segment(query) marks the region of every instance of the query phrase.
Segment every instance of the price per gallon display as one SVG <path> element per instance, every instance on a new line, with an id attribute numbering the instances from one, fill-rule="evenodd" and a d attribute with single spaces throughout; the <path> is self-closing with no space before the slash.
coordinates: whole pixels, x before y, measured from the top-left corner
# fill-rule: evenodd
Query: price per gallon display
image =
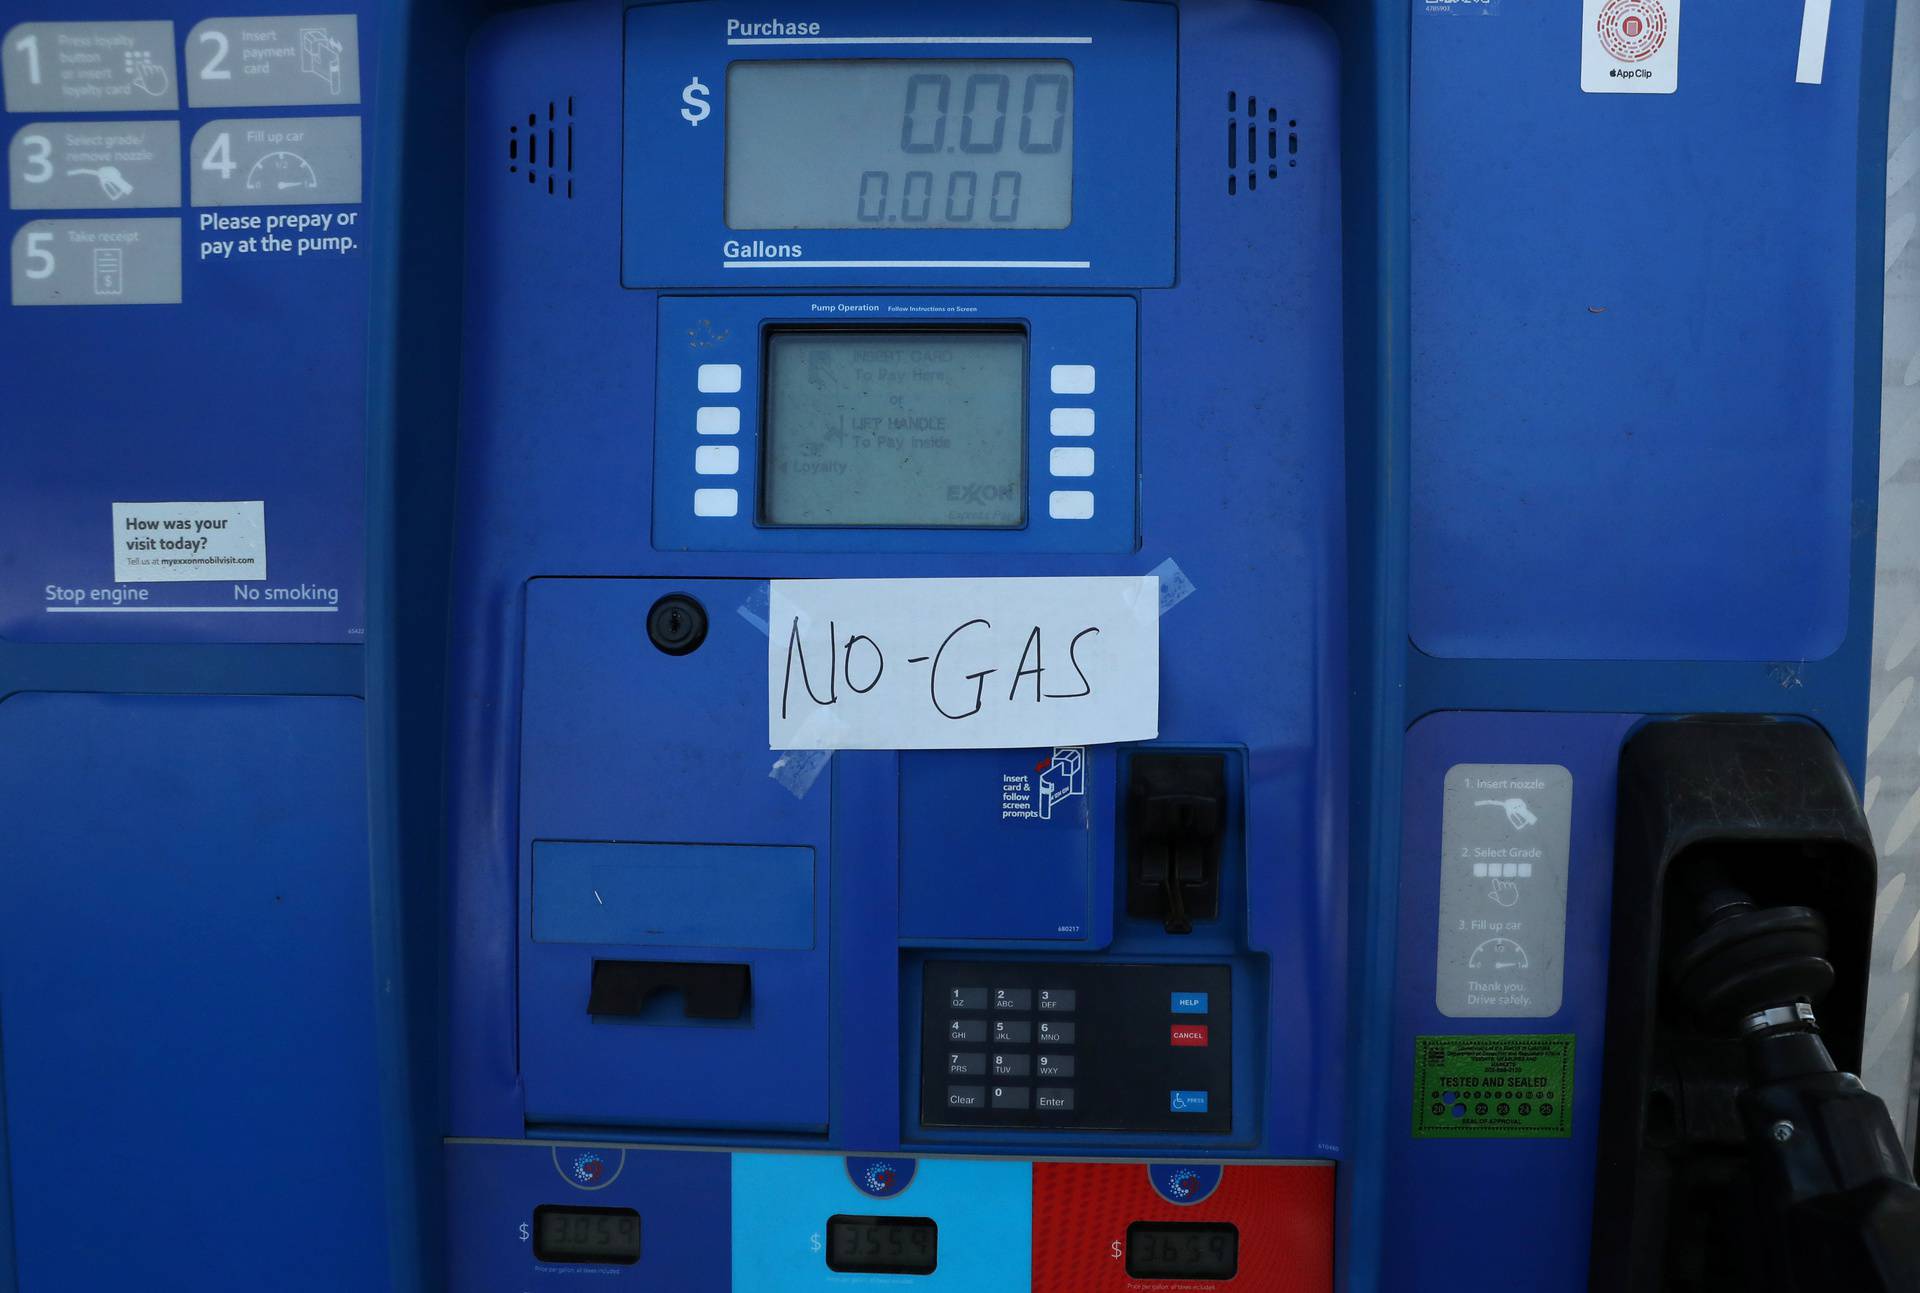
<path id="1" fill-rule="evenodd" d="M 1071 63 L 1059 60 L 814 60 L 802 62 L 737 62 L 728 73 L 726 200 L 728 226 L 735 228 L 886 228 L 949 227 L 1059 229 L 1071 222 L 1074 87 Z"/>

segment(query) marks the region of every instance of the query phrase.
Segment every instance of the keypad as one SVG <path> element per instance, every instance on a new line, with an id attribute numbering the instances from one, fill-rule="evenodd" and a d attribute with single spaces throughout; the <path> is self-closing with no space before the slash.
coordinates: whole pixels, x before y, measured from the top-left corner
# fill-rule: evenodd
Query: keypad
<path id="1" fill-rule="evenodd" d="M 1115 1130 L 1226 1132 L 1231 1129 L 1231 970 L 1224 965 L 968 963 L 932 960 L 925 964 L 921 1123 L 926 1126 L 1059 1128 Z"/>

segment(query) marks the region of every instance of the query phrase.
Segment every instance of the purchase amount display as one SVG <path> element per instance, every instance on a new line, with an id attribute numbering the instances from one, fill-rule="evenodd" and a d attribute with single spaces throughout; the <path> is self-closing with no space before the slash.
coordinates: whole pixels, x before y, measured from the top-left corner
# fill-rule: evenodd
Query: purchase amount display
<path id="1" fill-rule="evenodd" d="M 810 60 L 735 62 L 727 77 L 725 197 L 727 224 L 734 229 L 950 228 L 1061 229 L 1070 224 L 1072 207 L 1073 69 L 1065 60 Z"/>
<path id="2" fill-rule="evenodd" d="M 1024 522 L 1024 334 L 1012 330 L 849 329 L 776 331 L 769 337 L 762 520 L 770 525 L 1015 528 Z"/>

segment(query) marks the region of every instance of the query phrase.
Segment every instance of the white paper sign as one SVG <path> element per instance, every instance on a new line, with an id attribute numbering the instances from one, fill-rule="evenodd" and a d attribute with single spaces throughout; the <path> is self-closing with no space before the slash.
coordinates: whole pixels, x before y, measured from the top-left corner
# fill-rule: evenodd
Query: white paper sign
<path id="1" fill-rule="evenodd" d="M 1584 0 L 1581 66 L 1581 90 L 1591 93 L 1671 94 L 1677 89 L 1678 33 L 1681 0 Z"/>
<path id="2" fill-rule="evenodd" d="M 114 502 L 112 506 L 115 582 L 165 582 L 263 580 L 267 578 L 264 503 L 260 501 L 225 501 L 217 502 Z"/>
<path id="3" fill-rule="evenodd" d="M 772 749 L 918 749 L 1062 746 L 1149 739 L 1158 735 L 1158 577 L 771 580 L 768 648 L 769 742 Z"/>

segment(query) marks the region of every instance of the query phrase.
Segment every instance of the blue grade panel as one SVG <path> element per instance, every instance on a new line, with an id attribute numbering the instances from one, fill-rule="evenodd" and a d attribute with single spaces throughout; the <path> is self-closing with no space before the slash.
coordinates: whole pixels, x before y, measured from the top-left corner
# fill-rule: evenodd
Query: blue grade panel
<path id="1" fill-rule="evenodd" d="M 0 1016 L 14 1241 L 21 1289 L 190 1291 L 263 1287 L 325 1293 L 389 1287 L 375 1032 L 361 704 L 353 699 L 21 695 L 0 704 Z"/>
<path id="2" fill-rule="evenodd" d="M 626 1293 L 730 1293 L 730 1157 L 727 1153 L 639 1150 L 609 1144 L 532 1142 L 520 1144 L 455 1142 L 444 1147 L 447 1211 L 464 1222 L 446 1249 L 447 1288 L 453 1293 L 543 1293 L 587 1287 L 616 1289 Z M 630 1208 L 641 1213 L 641 1257 L 631 1265 L 538 1262 L 533 1253 L 532 1226 L 534 1210 L 543 1205 Z"/>
<path id="3" fill-rule="evenodd" d="M 1423 651 L 1453 658 L 1819 660 L 1837 649 L 1846 630 L 1852 526 L 1855 290 L 1861 6 L 1835 7 L 1822 85 L 1795 84 L 1801 5 L 1686 6 L 1676 94 L 1586 94 L 1579 89 L 1581 17 L 1578 5 L 1508 4 L 1473 20 L 1414 5 L 1411 126 L 1412 518 L 1411 634 Z"/>

